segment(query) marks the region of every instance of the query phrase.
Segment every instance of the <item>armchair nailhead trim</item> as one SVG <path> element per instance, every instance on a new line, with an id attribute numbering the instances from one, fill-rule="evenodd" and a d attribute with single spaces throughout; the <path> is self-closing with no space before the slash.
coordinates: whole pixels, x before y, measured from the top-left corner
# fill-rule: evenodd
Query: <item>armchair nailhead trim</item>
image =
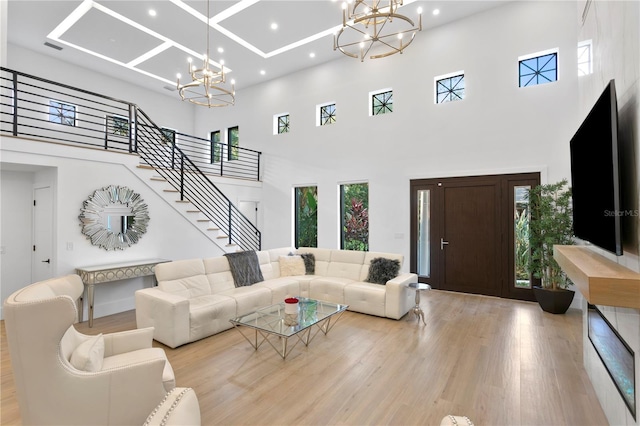
<path id="1" fill-rule="evenodd" d="M 176 396 L 174 401 L 167 411 L 167 412 L 160 423 L 160 426 L 166 426 L 168 420 L 170 416 L 179 403 L 181 399 L 191 388 L 185 388 L 180 394 Z M 148 426 L 157 413 L 159 409 L 167 400 L 174 392 L 177 388 L 174 388 L 166 394 L 164 399 L 160 402 L 148 417 L 145 422 L 143 426 Z"/>

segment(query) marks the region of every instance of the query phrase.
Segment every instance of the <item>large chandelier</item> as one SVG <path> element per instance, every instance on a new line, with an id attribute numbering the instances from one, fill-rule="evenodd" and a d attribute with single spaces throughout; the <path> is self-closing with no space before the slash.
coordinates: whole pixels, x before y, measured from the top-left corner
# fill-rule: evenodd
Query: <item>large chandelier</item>
<path id="1" fill-rule="evenodd" d="M 403 0 L 349 0 L 354 2 L 351 8 L 347 2 L 342 3 L 343 15 L 343 26 L 334 36 L 334 50 L 339 50 L 346 55 L 364 61 L 365 57 L 372 59 L 380 58 L 403 52 L 405 48 L 411 44 L 417 32 L 422 30 L 421 16 L 422 10 L 418 7 L 418 26 L 409 18 L 396 12 L 398 8 L 403 5 Z"/>
<path id="2" fill-rule="evenodd" d="M 227 89 L 221 85 L 227 82 L 224 68 L 224 64 L 220 63 L 220 71 L 214 71 L 210 69 L 209 41 L 210 17 L 210 2 L 207 0 L 207 6 L 206 53 L 203 58 L 203 68 L 198 68 L 192 64 L 192 59 L 188 58 L 188 72 L 192 81 L 182 85 L 180 83 L 180 73 L 177 77 L 177 89 L 183 101 L 186 100 L 197 105 L 211 107 L 223 107 L 235 104 L 235 82 L 231 79 L 231 89 Z"/>

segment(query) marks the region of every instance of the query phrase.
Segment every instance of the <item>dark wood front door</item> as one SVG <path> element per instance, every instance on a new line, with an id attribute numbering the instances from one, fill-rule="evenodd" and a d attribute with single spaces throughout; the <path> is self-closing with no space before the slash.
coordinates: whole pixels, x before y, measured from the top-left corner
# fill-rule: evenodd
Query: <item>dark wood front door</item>
<path id="1" fill-rule="evenodd" d="M 529 286 L 524 288 L 522 278 L 516 292 L 515 268 L 513 264 L 515 257 L 515 225 L 514 208 L 516 197 L 511 195 L 516 187 L 520 188 L 525 184 L 532 186 L 539 181 L 538 173 L 533 174 L 501 175 L 417 180 L 411 181 L 411 246 L 411 271 L 419 274 L 419 281 L 431 284 L 433 288 L 455 291 L 530 300 L 534 300 Z"/>

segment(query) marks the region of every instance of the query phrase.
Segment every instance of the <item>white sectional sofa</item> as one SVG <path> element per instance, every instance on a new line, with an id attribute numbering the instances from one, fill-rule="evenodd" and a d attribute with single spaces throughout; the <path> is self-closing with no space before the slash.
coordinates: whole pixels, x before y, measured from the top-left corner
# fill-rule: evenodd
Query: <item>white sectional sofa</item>
<path id="1" fill-rule="evenodd" d="M 398 254 L 314 248 L 279 248 L 256 252 L 262 280 L 251 285 L 237 286 L 227 256 L 181 260 L 159 264 L 155 268 L 158 286 L 137 291 L 135 295 L 137 327 L 154 327 L 154 339 L 172 348 L 207 337 L 232 327 L 229 320 L 268 305 L 282 302 L 287 295 L 305 297 L 349 305 L 349 310 L 398 320 L 407 313 L 414 303 L 415 292 L 409 290 L 408 283 L 417 282 L 417 274 L 402 273 L 383 284 L 368 282 L 371 260 L 378 258 L 397 260 L 402 266 L 403 256 Z M 304 268 L 290 268 L 291 255 L 311 254 L 316 263 L 313 272 Z"/>

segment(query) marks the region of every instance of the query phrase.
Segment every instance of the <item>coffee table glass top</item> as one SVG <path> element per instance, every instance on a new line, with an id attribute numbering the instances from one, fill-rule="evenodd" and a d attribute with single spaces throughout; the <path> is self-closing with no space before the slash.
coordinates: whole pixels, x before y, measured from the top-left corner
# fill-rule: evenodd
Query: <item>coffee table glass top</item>
<path id="1" fill-rule="evenodd" d="M 349 306 L 323 301 L 299 297 L 299 308 L 296 325 L 286 325 L 285 316 L 285 303 L 283 302 L 262 308 L 254 312 L 229 320 L 235 325 L 241 325 L 285 337 L 290 337 L 330 317 L 346 310 Z"/>

